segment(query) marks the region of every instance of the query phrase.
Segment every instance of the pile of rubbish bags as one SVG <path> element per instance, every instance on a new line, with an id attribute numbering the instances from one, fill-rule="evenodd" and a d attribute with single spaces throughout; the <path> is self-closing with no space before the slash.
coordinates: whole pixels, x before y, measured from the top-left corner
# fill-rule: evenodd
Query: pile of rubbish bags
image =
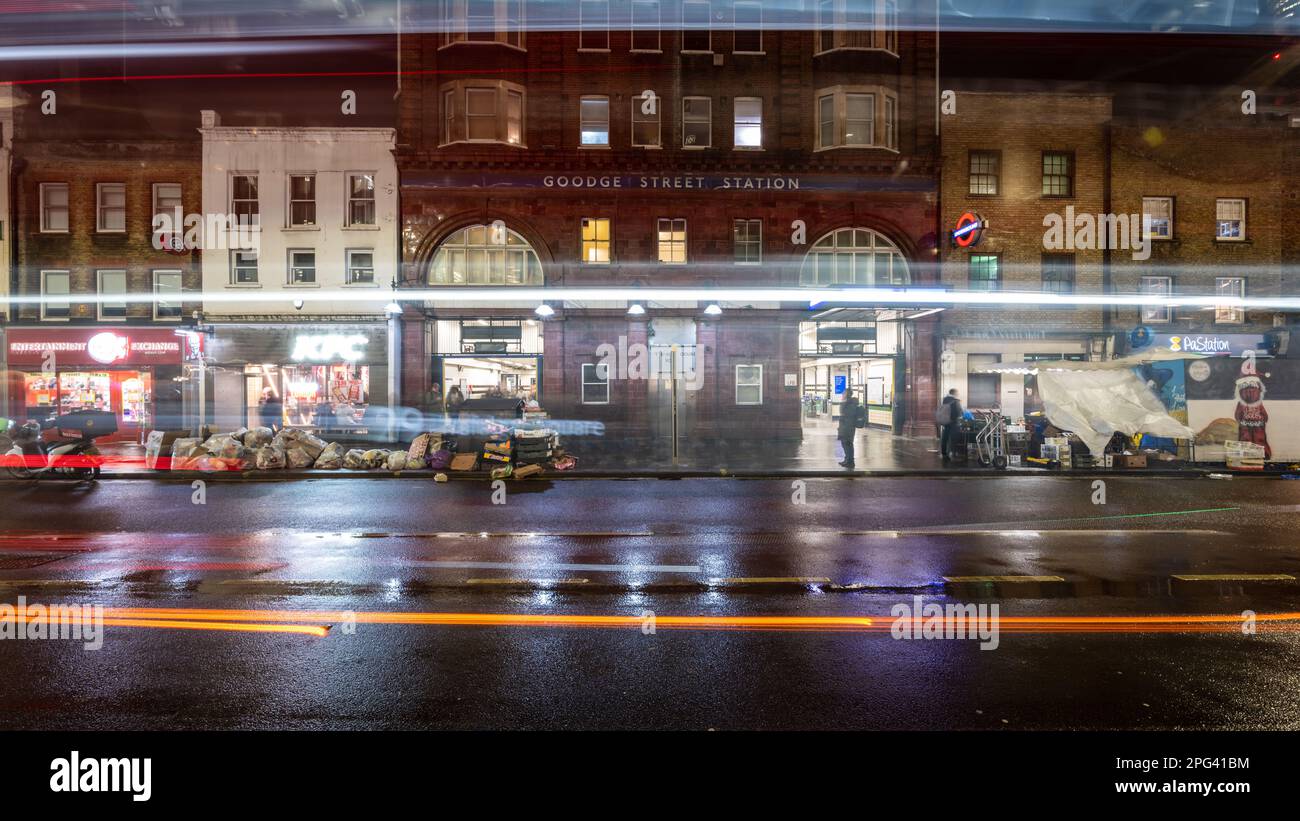
<path id="1" fill-rule="evenodd" d="M 179 438 L 172 444 L 171 469 L 204 471 L 297 469 L 408 470 L 422 470 L 430 468 L 430 457 L 442 449 L 442 442 L 433 434 L 421 434 L 408 450 L 345 448 L 337 443 L 328 443 L 313 434 L 293 429 L 286 429 L 275 432 L 264 426 L 211 435 L 206 440 L 198 438 Z"/>

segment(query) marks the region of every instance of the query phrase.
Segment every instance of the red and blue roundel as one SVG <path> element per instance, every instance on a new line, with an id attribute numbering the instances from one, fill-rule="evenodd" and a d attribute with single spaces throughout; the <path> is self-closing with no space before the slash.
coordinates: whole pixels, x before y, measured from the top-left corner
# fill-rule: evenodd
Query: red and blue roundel
<path id="1" fill-rule="evenodd" d="M 981 238 L 984 226 L 984 222 L 978 214 L 971 212 L 966 212 L 961 215 L 952 234 L 953 243 L 959 247 L 968 248 L 977 245 Z"/>

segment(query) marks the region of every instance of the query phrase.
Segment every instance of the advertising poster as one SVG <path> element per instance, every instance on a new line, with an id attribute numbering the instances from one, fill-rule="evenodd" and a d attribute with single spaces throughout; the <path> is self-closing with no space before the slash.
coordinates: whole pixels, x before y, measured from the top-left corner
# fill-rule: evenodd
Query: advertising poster
<path id="1" fill-rule="evenodd" d="M 1186 399 L 1188 424 L 1196 433 L 1196 460 L 1201 461 L 1224 460 L 1224 441 L 1243 441 L 1263 446 L 1267 461 L 1300 461 L 1300 360 L 1217 357 L 1186 362 Z"/>

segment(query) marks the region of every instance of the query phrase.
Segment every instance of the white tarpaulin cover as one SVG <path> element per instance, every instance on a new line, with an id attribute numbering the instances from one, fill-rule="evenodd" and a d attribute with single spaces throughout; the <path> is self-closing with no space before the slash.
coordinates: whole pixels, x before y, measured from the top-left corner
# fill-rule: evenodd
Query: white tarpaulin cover
<path id="1" fill-rule="evenodd" d="M 1078 435 L 1095 457 L 1101 454 L 1116 431 L 1130 436 L 1139 432 L 1163 437 L 1189 439 L 1194 437 L 1194 432 L 1170 416 L 1156 394 L 1129 367 L 1091 370 L 1039 370 L 1037 382 L 1046 415 L 1054 426 Z"/>

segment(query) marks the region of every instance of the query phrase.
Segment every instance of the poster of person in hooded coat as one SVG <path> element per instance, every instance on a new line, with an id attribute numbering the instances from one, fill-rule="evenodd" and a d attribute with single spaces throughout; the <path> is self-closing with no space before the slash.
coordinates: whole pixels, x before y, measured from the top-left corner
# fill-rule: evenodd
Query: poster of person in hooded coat
<path id="1" fill-rule="evenodd" d="M 1186 366 L 1186 390 L 1189 426 L 1196 431 L 1196 458 L 1201 461 L 1216 461 L 1224 458 L 1224 441 L 1251 442 L 1264 448 L 1266 460 L 1300 460 L 1300 360 L 1246 357 L 1213 357 L 1187 361 Z"/>

